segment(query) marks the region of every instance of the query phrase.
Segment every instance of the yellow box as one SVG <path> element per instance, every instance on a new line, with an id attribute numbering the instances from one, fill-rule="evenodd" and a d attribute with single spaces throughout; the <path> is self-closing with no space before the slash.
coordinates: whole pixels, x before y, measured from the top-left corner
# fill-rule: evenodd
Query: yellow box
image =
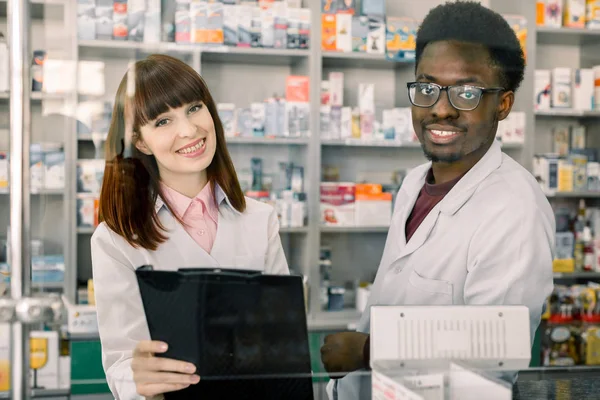
<path id="1" fill-rule="evenodd" d="M 571 258 L 572 259 L 557 259 L 553 260 L 553 272 L 556 273 L 573 273 L 575 270 L 575 260 Z"/>

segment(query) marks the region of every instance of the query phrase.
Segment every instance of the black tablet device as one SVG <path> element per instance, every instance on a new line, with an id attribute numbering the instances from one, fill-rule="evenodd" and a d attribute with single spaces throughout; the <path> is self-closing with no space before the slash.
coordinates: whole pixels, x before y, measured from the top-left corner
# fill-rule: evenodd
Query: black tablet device
<path id="1" fill-rule="evenodd" d="M 177 271 L 153 270 L 150 265 L 136 269 L 137 278 L 151 337 L 169 344 L 169 350 L 162 356 L 194 363 L 201 378 L 200 383 L 181 391 L 167 394 L 166 399 L 261 399 L 314 400 L 307 323 L 302 278 L 297 276 L 266 275 L 256 271 L 221 269 L 181 269 Z"/>

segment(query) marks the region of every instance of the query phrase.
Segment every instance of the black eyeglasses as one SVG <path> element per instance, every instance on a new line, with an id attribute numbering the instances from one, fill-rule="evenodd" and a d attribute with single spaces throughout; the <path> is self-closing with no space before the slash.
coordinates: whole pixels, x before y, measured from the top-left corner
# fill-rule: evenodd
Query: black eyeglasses
<path id="1" fill-rule="evenodd" d="M 485 88 L 469 85 L 462 85 L 442 86 L 434 83 L 422 82 L 408 82 L 407 86 L 410 100 L 413 105 L 418 107 L 427 108 L 434 106 L 438 101 L 442 91 L 447 91 L 449 100 L 452 106 L 458 110 L 467 111 L 471 111 L 478 107 L 482 97 L 486 93 L 504 91 L 504 88 Z"/>

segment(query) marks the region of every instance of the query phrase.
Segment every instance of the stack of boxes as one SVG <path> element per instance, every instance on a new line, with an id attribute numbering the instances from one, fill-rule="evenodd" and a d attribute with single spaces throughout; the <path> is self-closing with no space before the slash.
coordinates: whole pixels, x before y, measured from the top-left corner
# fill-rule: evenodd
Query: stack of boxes
<path id="1" fill-rule="evenodd" d="M 586 127 L 575 125 L 573 126 L 558 126 L 553 129 L 553 152 L 549 154 L 542 154 L 534 156 L 533 172 L 545 193 L 551 195 L 557 192 L 600 192 L 600 164 L 597 159 L 596 150 L 586 148 Z"/>
<path id="2" fill-rule="evenodd" d="M 538 26 L 554 28 L 559 28 L 563 27 L 570 28 L 575 28 L 600 29 L 600 0 L 537 0 L 536 5 L 536 22 Z"/>
<path id="3" fill-rule="evenodd" d="M 416 33 L 420 21 L 406 17 L 397 18 L 385 16 L 385 0 L 362 0 L 358 9 L 356 0 L 321 0 L 322 22 L 322 47 L 323 51 L 359 52 L 385 55 L 388 59 L 396 61 L 407 61 L 414 60 L 416 41 Z"/>
<path id="4" fill-rule="evenodd" d="M 45 142 L 32 144 L 30 148 L 30 189 L 32 193 L 39 193 L 45 190 L 62 190 L 65 186 L 65 154 L 61 143 L 55 143 Z M 9 160 L 9 152 L 0 152 L 0 192 L 9 190 L 8 172 Z"/>
<path id="5" fill-rule="evenodd" d="M 384 192 L 381 184 L 361 184 L 338 182 L 322 182 L 320 189 L 320 198 L 321 220 L 322 225 L 344 227 L 386 227 L 390 225 L 392 213 L 392 193 Z"/>
<path id="6" fill-rule="evenodd" d="M 321 92 L 320 126 L 321 138 L 325 140 L 344 140 L 355 139 L 363 141 L 385 141 L 391 143 L 411 143 L 416 141 L 412 124 L 410 109 L 401 107 L 383 110 L 383 117 L 381 122 L 375 119 L 375 96 L 374 83 L 359 83 L 358 107 L 353 107 L 344 106 L 344 74 L 340 72 L 330 72 L 328 80 L 322 81 Z"/>
<path id="7" fill-rule="evenodd" d="M 204 45 L 301 49 L 308 49 L 311 21 L 309 8 L 301 8 L 299 0 L 272 1 L 240 0 L 175 0 L 171 1 L 151 0 L 78 0 L 78 24 L 79 40 L 125 40 L 149 43 L 172 42 L 187 44 L 200 44 Z"/>
<path id="8" fill-rule="evenodd" d="M 225 137 L 266 137 L 270 138 L 281 137 L 306 137 L 310 135 L 309 126 L 310 109 L 309 102 L 309 78 L 305 76 L 288 76 L 286 82 L 286 98 L 274 97 L 261 102 L 252 103 L 249 108 L 237 108 L 235 104 L 227 103 L 217 104 L 218 113 L 224 129 Z"/>
<path id="9" fill-rule="evenodd" d="M 592 68 L 580 69 L 565 68 L 561 67 L 550 70 L 535 70 L 534 95 L 534 106 L 536 111 L 556 109 L 570 109 L 578 111 L 585 111 L 600 110 L 600 65 Z"/>

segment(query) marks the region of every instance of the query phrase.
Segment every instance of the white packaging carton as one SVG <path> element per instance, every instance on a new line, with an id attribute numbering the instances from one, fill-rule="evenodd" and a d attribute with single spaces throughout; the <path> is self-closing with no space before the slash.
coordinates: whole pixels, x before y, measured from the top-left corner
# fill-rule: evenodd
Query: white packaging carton
<path id="1" fill-rule="evenodd" d="M 320 188 L 320 198 L 321 224 L 329 226 L 355 226 L 355 183 L 322 182 Z"/>

